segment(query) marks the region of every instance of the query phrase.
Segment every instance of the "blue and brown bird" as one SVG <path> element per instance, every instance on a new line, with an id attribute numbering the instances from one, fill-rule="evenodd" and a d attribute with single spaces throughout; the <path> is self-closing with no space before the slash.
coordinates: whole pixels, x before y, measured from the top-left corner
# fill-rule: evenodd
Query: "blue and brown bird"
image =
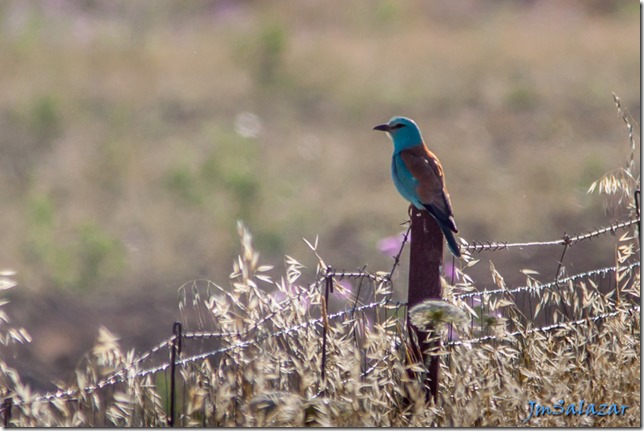
<path id="1" fill-rule="evenodd" d="M 436 156 L 428 149 L 423 140 L 419 129 L 415 122 L 408 118 L 396 116 L 392 118 L 388 123 L 376 126 L 374 130 L 385 131 L 393 141 L 394 147 L 391 169 L 392 178 L 395 185 L 400 194 L 417 208 L 421 210 L 427 210 L 437 222 L 444 235 L 451 253 L 457 257 L 461 256 L 454 234 L 458 232 L 448 192 L 445 185 L 445 179 L 442 165 Z"/>

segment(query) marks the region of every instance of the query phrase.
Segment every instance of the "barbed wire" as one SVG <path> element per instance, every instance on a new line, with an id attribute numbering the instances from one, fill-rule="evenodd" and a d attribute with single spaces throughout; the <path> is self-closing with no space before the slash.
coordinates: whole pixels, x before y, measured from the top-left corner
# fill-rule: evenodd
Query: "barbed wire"
<path id="1" fill-rule="evenodd" d="M 485 251 L 496 252 L 494 251 L 505 250 L 512 248 L 522 248 L 544 246 L 573 245 L 582 241 L 588 240 L 609 233 L 615 234 L 617 230 L 623 229 L 639 223 L 639 218 L 611 224 L 609 226 L 598 228 L 590 232 L 573 236 L 566 234 L 565 233 L 561 239 L 549 241 L 543 241 L 516 243 L 483 241 L 473 241 L 462 246 L 466 250 L 479 253 Z"/>
<path id="2" fill-rule="evenodd" d="M 496 336 L 487 336 L 471 339 L 450 341 L 445 343 L 445 347 L 450 347 L 471 344 L 477 344 L 489 341 L 503 340 L 508 337 L 525 336 L 537 332 L 546 333 L 558 329 L 583 325 L 603 319 L 614 317 L 618 315 L 621 311 L 613 311 L 615 312 L 606 313 L 589 318 L 581 319 L 575 321 L 558 323 L 542 327 L 534 328 L 524 331 L 517 331 L 507 334 L 503 338 Z M 362 379 L 375 370 L 381 363 L 386 362 L 391 353 L 389 351 L 386 355 L 380 358 L 372 365 L 359 375 Z M 631 314 L 635 311 L 640 312 L 640 306 L 635 306 L 625 311 Z M 340 383 L 346 384 L 351 380 L 345 379 Z M 321 395 L 318 392 L 317 396 Z"/>
<path id="3" fill-rule="evenodd" d="M 615 266 L 598 269 L 572 275 L 567 277 L 561 278 L 555 281 L 543 284 L 537 284 L 530 286 L 525 286 L 509 289 L 499 289 L 487 290 L 458 294 L 454 295 L 454 299 L 464 299 L 474 297 L 478 297 L 486 295 L 503 294 L 512 294 L 520 292 L 534 292 L 546 289 L 561 287 L 562 285 L 579 280 L 599 275 L 605 276 L 606 274 L 620 270 L 632 270 L 633 268 L 640 267 L 640 262 L 638 261 L 626 266 Z"/>
<path id="4" fill-rule="evenodd" d="M 13 402 L 13 406 L 21 406 L 40 401 L 50 402 L 56 399 L 65 399 L 69 401 L 77 400 L 76 396 L 81 392 L 88 395 L 104 387 L 125 382 L 131 379 L 140 378 L 166 370 L 172 365 L 168 361 L 158 366 L 142 370 L 127 376 L 123 370 L 109 378 L 87 386 L 82 389 L 73 389 L 46 394 L 33 398 L 28 402 L 24 400 Z M 184 358 L 177 361 L 175 365 L 183 365 L 240 348 L 245 348 L 269 338 L 288 334 L 294 331 L 324 322 L 322 316 L 302 323 L 261 337 L 254 340 L 248 340 L 208 352 Z M 624 311 L 616 311 L 587 318 L 530 329 L 526 331 L 516 331 L 504 336 L 507 337 L 525 336 L 537 332 L 548 332 L 556 329 L 569 328 L 608 318 L 614 317 Z M 472 339 L 451 341 L 444 345 L 449 347 L 468 344 L 477 344 L 488 341 L 502 340 L 503 338 L 496 336 L 485 336 Z M 383 300 L 358 307 L 355 311 L 362 311 L 380 306 L 400 307 L 407 304 L 400 302 Z M 353 310 L 347 309 L 327 316 L 329 320 L 334 320 L 349 314 Z M 378 362 L 361 373 L 361 377 L 365 377 L 378 366 Z M 169 344 L 174 336 L 155 346 L 157 352 L 161 347 L 157 346 Z M 635 306 L 625 311 L 631 313 L 640 311 L 640 306 Z M 135 361 L 139 363 L 150 356 L 148 352 Z M 201 332 L 186 332 L 183 338 L 190 339 L 189 334 L 195 335 Z"/>
<path id="5" fill-rule="evenodd" d="M 558 329 L 570 329 L 576 326 L 587 324 L 603 319 L 614 317 L 622 313 L 627 312 L 632 315 L 635 310 L 638 314 L 640 311 L 640 305 L 636 305 L 626 310 L 620 310 L 573 321 L 562 322 L 541 327 L 532 328 L 525 331 L 516 331 L 500 336 L 491 335 L 471 339 L 450 341 L 444 344 L 448 347 L 473 344 L 477 344 L 489 341 L 505 340 L 509 337 L 524 336 L 538 332 L 547 332 Z"/>
<path id="6" fill-rule="evenodd" d="M 98 385 L 102 383 L 104 387 L 108 383 L 119 376 L 123 376 L 131 370 L 136 368 L 138 365 L 163 349 L 170 346 L 177 337 L 173 335 L 168 338 L 162 341 L 135 359 L 128 365 L 125 367 L 104 378 L 96 384 Z"/>
<path id="7" fill-rule="evenodd" d="M 310 319 L 302 323 L 251 339 L 243 339 L 258 329 L 296 300 L 300 299 L 303 295 L 320 286 L 330 277 L 337 281 L 344 279 L 368 279 L 374 282 L 382 282 L 391 283 L 391 279 L 398 266 L 411 229 L 411 224 L 404 233 L 399 251 L 394 257 L 394 262 L 389 273 L 372 273 L 363 269 L 358 271 L 335 270 L 329 266 L 311 283 L 303 287 L 296 295 L 290 296 L 275 310 L 260 319 L 251 327 L 240 333 L 197 331 L 186 331 L 181 339 L 190 340 L 227 337 L 243 340 L 232 345 L 179 359 L 175 364 L 183 365 L 237 349 L 251 346 L 272 337 L 287 335 L 299 330 L 322 323 L 325 317 Z M 47 393 L 27 400 L 13 401 L 13 406 L 19 406 L 41 401 L 51 402 L 56 399 L 74 400 L 81 392 L 87 395 L 105 387 L 165 371 L 172 365 L 168 361 L 157 366 L 133 372 L 139 365 L 159 352 L 170 347 L 177 337 L 173 334 L 133 360 L 130 364 L 93 384 L 83 387 Z M 537 246 L 571 245 L 628 227 L 638 223 L 640 218 L 612 224 L 587 233 L 574 236 L 564 235 L 561 239 L 552 241 L 518 243 L 496 242 L 473 242 L 463 245 L 464 249 L 477 252 L 490 251 Z M 641 265 L 639 261 L 624 267 L 609 267 L 577 274 L 548 283 L 532 286 L 523 286 L 518 288 L 489 290 L 455 295 L 454 299 L 460 299 L 493 294 L 540 290 L 555 287 L 561 284 L 597 275 L 604 275 L 623 268 L 630 270 Z M 328 315 L 326 319 L 333 320 L 354 313 L 382 306 L 396 308 L 406 306 L 406 303 L 385 298 L 371 303 L 353 307 Z M 581 319 L 576 321 L 556 324 L 528 330 L 525 334 L 540 331 L 545 332 L 565 327 L 580 325 L 590 319 Z M 494 336 L 487 336 L 474 339 L 450 342 L 448 346 L 470 343 L 479 343 L 499 338 Z M 593 317 L 592 321 L 617 315 L 618 311 Z M 516 336 L 524 334 L 519 330 L 507 335 Z M 363 373 L 363 377 L 378 365 L 375 364 Z M 630 309 L 639 311 L 641 307 L 637 306 Z"/>
<path id="8" fill-rule="evenodd" d="M 132 379 L 144 377 L 168 369 L 171 364 L 167 362 L 157 366 L 131 373 L 135 365 L 140 363 L 161 349 L 170 345 L 177 336 L 173 335 L 142 355 L 127 366 L 94 384 L 88 385 L 81 389 L 75 388 L 64 391 L 62 390 L 48 393 L 34 397 L 28 402 L 26 400 L 14 401 L 12 406 L 19 406 L 41 401 L 46 401 L 50 402 L 56 399 L 64 398 L 70 400 L 81 393 L 90 394 L 105 387 L 125 382 Z M 176 365 L 183 365 L 237 349 L 251 346 L 272 337 L 287 335 L 298 330 L 322 323 L 324 317 L 310 319 L 300 324 L 271 333 L 265 334 L 260 337 L 239 342 L 228 346 L 203 353 L 189 356 L 176 361 Z M 334 320 L 353 313 L 375 308 L 382 306 L 396 308 L 407 305 L 403 302 L 385 299 L 354 308 L 350 308 L 328 315 L 328 320 Z M 222 333 L 210 333 L 203 331 L 187 331 L 182 335 L 182 339 L 195 339 L 221 336 Z M 240 337 L 250 331 L 242 333 L 226 333 L 227 336 L 232 335 Z"/>
<path id="9" fill-rule="evenodd" d="M 105 387 L 125 382 L 132 379 L 141 378 L 167 370 L 171 365 L 168 361 L 157 366 L 138 371 L 134 373 L 130 372 L 139 364 L 172 343 L 177 336 L 171 336 L 134 360 L 126 367 L 94 384 L 89 385 L 81 389 L 77 388 L 49 393 L 28 400 L 13 401 L 13 406 L 20 406 L 42 401 L 51 402 L 56 399 L 64 399 L 72 402 L 81 392 L 87 395 Z M 245 340 L 234 344 L 207 352 L 189 356 L 176 361 L 176 365 L 184 365 L 238 349 L 244 349 L 272 337 L 286 335 L 308 327 L 323 323 L 325 317 L 321 317 L 308 320 L 300 324 L 296 325 L 252 339 Z M 506 337 L 524 336 L 536 332 L 547 332 L 557 329 L 577 326 L 618 315 L 620 310 L 583 319 L 555 324 L 523 331 L 516 331 L 506 335 Z M 354 308 L 350 308 L 328 315 L 327 319 L 334 320 L 358 312 L 380 307 L 399 308 L 407 303 L 385 299 Z M 186 340 L 235 335 L 241 338 L 244 333 L 231 334 L 227 333 L 199 331 L 186 331 L 181 338 Z M 502 339 L 497 336 L 485 336 L 473 339 L 452 341 L 448 342 L 445 346 L 456 346 L 468 343 L 473 344 Z M 571 279 L 592 274 L 600 274 L 609 272 L 615 268 L 611 267 L 567 277 Z M 360 376 L 365 377 L 379 365 L 376 363 L 363 372 Z M 624 268 L 632 269 L 639 266 L 639 261 Z M 634 306 L 627 312 L 640 311 L 640 306 Z M 482 294 L 487 292 L 474 292 Z"/>
<path id="10" fill-rule="evenodd" d="M 80 393 L 90 394 L 102 388 L 167 370 L 171 365 L 168 361 L 160 365 L 135 372 L 132 372 L 136 367 L 149 358 L 172 344 L 177 337 L 173 335 L 159 343 L 135 359 L 125 367 L 93 384 L 87 386 L 81 389 L 76 388 L 48 393 L 34 398 L 29 402 L 44 401 L 51 401 L 62 398 L 71 400 Z M 573 275 L 551 283 L 533 286 L 525 286 L 513 289 L 499 289 L 467 293 L 455 295 L 454 299 L 463 299 L 476 296 L 504 293 L 515 293 L 523 291 L 532 291 L 555 287 L 559 284 L 597 275 L 605 275 L 620 269 L 631 270 L 636 267 L 640 267 L 640 262 L 635 262 L 627 266 L 603 268 Z M 269 334 L 265 334 L 260 337 L 239 342 L 232 345 L 180 359 L 175 364 L 183 365 L 237 349 L 251 346 L 271 337 L 282 336 L 323 322 L 323 317 L 319 317 Z M 262 318 L 253 327 L 238 333 L 198 331 L 186 331 L 182 336 L 184 340 L 215 338 L 234 337 L 242 339 L 250 334 L 254 329 L 258 329 L 261 323 L 265 323 L 271 319 Z M 347 315 L 381 306 L 395 308 L 407 305 L 403 302 L 385 299 L 360 306 L 349 308 L 329 315 L 328 320 L 334 320 Z M 367 277 L 373 280 L 383 280 L 382 276 L 378 276 L 365 272 L 340 272 L 330 272 L 330 276 L 347 277 Z M 588 319 L 582 319 L 577 321 L 546 326 L 533 329 L 528 332 L 553 330 L 562 327 L 567 324 L 578 325 Z M 492 335 L 466 341 L 476 343 L 495 339 Z M 617 312 L 597 316 L 592 319 L 614 316 Z M 12 405 L 16 406 L 27 404 L 23 399 Z M 320 282 L 324 277 L 308 285 L 312 286 Z M 515 336 L 522 333 L 517 331 L 508 335 Z"/>
<path id="11" fill-rule="evenodd" d="M 208 357 L 223 353 L 239 348 L 244 348 L 270 338 L 289 334 L 295 331 L 319 324 L 323 323 L 326 317 L 322 317 L 310 319 L 304 322 L 272 333 L 266 334 L 252 340 L 245 341 L 229 346 L 203 353 L 190 356 L 177 361 L 177 365 L 181 365 L 198 360 L 204 359 Z M 329 314 L 326 318 L 330 321 L 353 313 L 367 310 L 382 306 L 396 308 L 406 305 L 405 303 L 397 301 L 386 300 L 382 300 L 354 308 L 350 308 L 334 313 Z"/>
<path id="12" fill-rule="evenodd" d="M 277 309 L 258 320 L 253 326 L 241 332 L 219 332 L 197 331 L 188 331 L 181 335 L 183 339 L 206 339 L 232 337 L 242 338 L 257 330 L 293 302 L 300 299 L 306 293 L 311 293 L 306 287 L 299 292 L 293 296 L 288 297 Z M 125 367 L 105 377 L 95 384 L 85 388 L 89 393 L 107 386 L 126 381 L 130 377 L 126 376 L 131 370 L 135 369 L 138 365 L 163 349 L 170 346 L 177 337 L 173 335 L 142 354 Z M 370 273 L 366 271 L 350 272 L 342 270 L 338 271 L 328 267 L 327 275 L 320 277 L 306 286 L 310 288 L 314 288 L 324 281 L 329 276 L 340 279 L 347 278 L 367 278 L 376 282 L 391 282 L 387 277 Z M 78 393 L 77 389 L 44 394 L 41 399 L 50 401 L 56 398 L 70 397 Z M 134 377 L 139 377 L 165 370 L 169 367 L 169 362 L 157 367 L 137 373 Z M 351 312 L 360 311 L 364 306 L 357 308 L 353 307 Z"/>
<path id="13" fill-rule="evenodd" d="M 47 393 L 33 398 L 30 402 L 45 401 L 52 401 L 55 399 L 65 398 L 69 400 L 75 400 L 72 398 L 82 392 L 88 394 L 92 393 L 99 389 L 126 381 L 128 378 L 137 377 L 143 377 L 140 375 L 128 376 L 129 372 L 133 370 L 138 365 L 163 349 L 170 346 L 176 337 L 173 335 L 159 343 L 132 361 L 131 363 L 115 372 L 103 378 L 96 383 L 87 386 L 82 389 L 76 388 Z M 18 402 L 14 402 L 13 406 L 20 406 L 28 403 L 23 400 Z M 169 367 L 169 363 L 164 363 L 163 369 Z"/>

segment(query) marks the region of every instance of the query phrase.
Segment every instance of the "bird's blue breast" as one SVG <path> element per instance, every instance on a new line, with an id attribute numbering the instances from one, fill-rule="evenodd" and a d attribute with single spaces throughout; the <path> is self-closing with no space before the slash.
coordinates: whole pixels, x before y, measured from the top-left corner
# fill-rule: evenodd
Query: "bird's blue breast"
<path id="1" fill-rule="evenodd" d="M 418 183 L 406 166 L 399 154 L 394 154 L 392 158 L 391 172 L 393 181 L 397 189 L 402 196 L 420 209 L 424 208 L 418 198 L 416 190 Z"/>

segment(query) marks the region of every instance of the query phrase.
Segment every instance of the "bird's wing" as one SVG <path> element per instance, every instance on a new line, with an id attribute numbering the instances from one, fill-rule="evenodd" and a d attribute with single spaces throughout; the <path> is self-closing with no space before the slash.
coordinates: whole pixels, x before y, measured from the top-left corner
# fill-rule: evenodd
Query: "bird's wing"
<path id="1" fill-rule="evenodd" d="M 438 219 L 447 224 L 452 231 L 459 232 L 455 224 L 449 195 L 445 186 L 443 169 L 439 160 L 424 144 L 417 146 L 401 151 L 400 156 L 408 170 L 418 180 L 418 185 L 416 190 L 422 204 Z"/>

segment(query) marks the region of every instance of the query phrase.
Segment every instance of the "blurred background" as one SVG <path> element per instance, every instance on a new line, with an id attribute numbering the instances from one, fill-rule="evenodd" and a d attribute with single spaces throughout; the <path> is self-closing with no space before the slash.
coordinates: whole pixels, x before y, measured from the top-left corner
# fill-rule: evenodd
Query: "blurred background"
<path id="1" fill-rule="evenodd" d="M 147 349 L 169 334 L 178 315 L 177 288 L 193 279 L 208 279 L 225 286 L 239 247 L 235 221 L 242 220 L 250 229 L 263 263 L 275 265 L 274 278 L 283 273 L 285 253 L 314 269 L 316 260 L 302 239 L 319 237 L 319 252 L 334 268 L 388 270 L 393 259 L 383 252 L 383 239 L 400 234 L 408 206 L 394 189 L 389 172 L 392 143 L 371 128 L 397 114 L 417 121 L 429 146 L 442 160 L 461 237 L 471 241 L 546 241 L 589 230 L 625 216 L 604 211 L 602 196 L 586 193 L 591 183 L 607 171 L 624 165 L 630 153 L 626 130 L 617 113 L 611 92 L 616 93 L 634 118 L 640 119 L 640 4 L 631 0 L 482 0 L 440 1 L 348 0 L 336 2 L 318 0 L 122 1 L 4 0 L 0 5 L 0 179 L 2 241 L 0 269 L 13 272 L 19 286 L 6 293 L 13 324 L 25 326 L 34 342 L 10 353 L 23 378 L 36 387 L 50 388 L 52 379 L 68 381 L 102 325 L 119 335 L 125 348 Z M 511 287 L 525 281 L 521 268 L 537 269 L 551 282 L 561 250 L 494 254 L 494 263 Z M 614 264 L 613 242 L 591 241 L 574 250 L 569 273 Z M 475 281 L 481 290 L 491 284 L 486 255 Z M 404 275 L 397 284 L 406 290 Z"/>

